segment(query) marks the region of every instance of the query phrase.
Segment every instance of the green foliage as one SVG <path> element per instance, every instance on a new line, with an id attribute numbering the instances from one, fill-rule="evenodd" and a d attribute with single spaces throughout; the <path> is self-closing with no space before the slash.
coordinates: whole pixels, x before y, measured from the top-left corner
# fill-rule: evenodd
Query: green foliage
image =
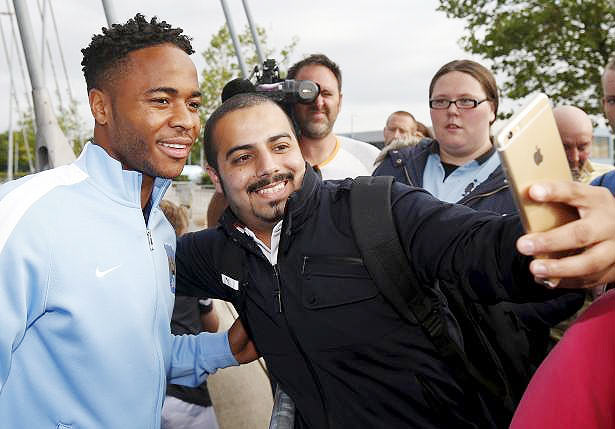
<path id="1" fill-rule="evenodd" d="M 181 182 L 189 182 L 190 180 L 188 176 L 183 174 L 181 174 L 172 179 L 174 180 L 172 181 Z"/>
<path id="2" fill-rule="evenodd" d="M 464 50 L 490 60 L 492 70 L 497 74 L 502 95 L 515 100 L 537 91 L 545 92 L 557 104 L 573 104 L 594 115 L 601 112 L 601 70 L 615 50 L 615 0 L 532 0 L 528 1 L 508 0 L 440 0 L 438 10 L 446 13 L 447 17 L 466 20 L 465 33 L 459 43 Z"/>
<path id="3" fill-rule="evenodd" d="M 200 185 L 214 186 L 213 185 L 213 183 L 210 177 L 207 173 L 204 173 L 201 177 L 198 183 Z"/>
<path id="4" fill-rule="evenodd" d="M 57 117 L 58 123 L 61 129 L 64 133 L 76 156 L 78 156 L 81 152 L 84 145 L 92 138 L 92 131 L 88 130 L 78 112 L 77 103 L 73 100 L 68 107 L 69 108 L 60 107 Z"/>
<path id="5" fill-rule="evenodd" d="M 13 131 L 13 137 L 14 149 L 13 156 L 18 158 L 18 167 L 13 177 L 19 177 L 30 172 L 28 157 L 28 153 L 24 141 L 29 145 L 30 153 L 34 158 L 35 148 L 35 136 L 32 124 L 32 120 L 30 115 L 25 115 L 19 122 L 17 127 Z M 6 177 L 7 168 L 9 132 L 8 130 L 0 134 L 0 170 L 2 178 Z M 31 161 L 33 166 L 36 164 L 33 158 Z"/>
<path id="6" fill-rule="evenodd" d="M 212 37 L 209 48 L 202 53 L 205 63 L 201 76 L 201 89 L 203 96 L 203 106 L 201 112 L 202 124 L 208 117 L 221 103 L 220 95 L 224 86 L 228 81 L 240 76 L 241 73 L 230 34 L 225 24 Z M 296 37 L 287 45 L 282 48 L 278 53 L 273 49 L 268 47 L 267 37 L 265 29 L 257 26 L 256 31 L 258 36 L 261 49 L 265 58 L 274 58 L 281 67 L 287 65 L 291 54 L 298 42 Z M 243 32 L 237 35 L 245 63 L 249 74 L 258 62 L 258 58 L 250 29 L 247 25 Z M 202 135 L 192 149 L 192 159 L 199 159 Z"/>

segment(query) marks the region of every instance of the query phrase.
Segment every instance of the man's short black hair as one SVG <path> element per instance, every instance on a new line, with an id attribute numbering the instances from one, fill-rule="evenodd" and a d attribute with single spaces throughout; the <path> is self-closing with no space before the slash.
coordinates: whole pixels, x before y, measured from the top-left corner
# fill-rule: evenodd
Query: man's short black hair
<path id="1" fill-rule="evenodd" d="M 88 47 L 82 49 L 83 59 L 81 63 L 87 86 L 88 93 L 92 88 L 100 88 L 109 77 L 109 72 L 113 71 L 130 52 L 141 49 L 166 43 L 170 43 L 181 49 L 189 55 L 194 53 L 189 37 L 181 34 L 184 30 L 180 28 L 173 28 L 164 21 L 159 22 L 155 16 L 148 22 L 142 14 L 137 13 L 134 18 L 129 19 L 125 24 L 112 24 L 111 28 L 102 28 L 102 34 L 94 35 Z"/>
<path id="2" fill-rule="evenodd" d="M 295 130 L 291 120 L 287 113 L 281 106 L 271 99 L 261 94 L 255 93 L 241 93 L 233 96 L 220 105 L 209 117 L 204 127 L 203 138 L 204 151 L 208 165 L 218 172 L 217 153 L 218 155 L 217 145 L 214 139 L 214 133 L 217 122 L 229 113 L 239 110 L 267 103 L 277 106 L 284 113 L 288 120 L 291 129 L 296 138 Z"/>
<path id="3" fill-rule="evenodd" d="M 319 65 L 323 66 L 327 68 L 333 73 L 337 80 L 338 84 L 338 89 L 341 94 L 342 80 L 342 75 L 339 66 L 325 55 L 323 54 L 313 54 L 309 56 L 291 66 L 288 71 L 287 75 L 287 79 L 296 79 L 296 76 L 300 69 L 306 66 L 313 65 Z"/>

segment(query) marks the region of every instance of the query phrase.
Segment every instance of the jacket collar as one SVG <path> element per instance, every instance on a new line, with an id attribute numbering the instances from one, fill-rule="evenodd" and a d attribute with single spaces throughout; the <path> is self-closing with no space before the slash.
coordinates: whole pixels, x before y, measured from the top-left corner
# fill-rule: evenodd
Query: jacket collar
<path id="1" fill-rule="evenodd" d="M 487 177 L 487 179 L 474 188 L 470 193 L 457 202 L 457 204 L 465 204 L 469 201 L 479 197 L 482 195 L 487 194 L 487 196 L 496 191 L 507 189 L 508 185 L 501 164 Z"/>
<path id="2" fill-rule="evenodd" d="M 420 141 L 416 146 L 409 147 L 391 151 L 391 161 L 394 166 L 401 167 L 406 166 L 410 178 L 413 182 L 412 185 L 422 187 L 423 185 L 423 174 L 429 154 L 439 154 L 440 153 L 438 140 L 426 138 Z M 492 156 L 495 151 L 495 147 L 493 146 L 486 152 L 475 160 L 480 164 L 484 163 Z M 497 186 L 502 186 L 499 182 Z M 499 180 L 499 177 L 493 177 Z"/>
<path id="3" fill-rule="evenodd" d="M 142 173 L 123 169 L 121 163 L 113 158 L 101 147 L 89 141 L 85 146 L 80 155 L 73 164 L 88 175 L 88 181 L 106 195 L 112 199 L 126 205 L 141 207 L 141 195 Z M 156 207 L 161 200 L 172 180 L 157 177 L 155 179 L 151 199 L 152 207 Z"/>
<path id="4" fill-rule="evenodd" d="M 301 188 L 289 196 L 285 209 L 284 219 L 282 233 L 282 240 L 289 241 L 284 238 L 301 229 L 305 222 L 312 214 L 318 205 L 319 201 L 318 195 L 322 182 L 321 176 L 306 162 L 305 166 L 306 168 Z"/>
<path id="5" fill-rule="evenodd" d="M 391 164 L 395 167 L 405 169 L 411 181 L 408 185 L 419 187 L 423 186 L 423 172 L 427 161 L 428 155 L 433 152 L 437 153 L 438 145 L 436 141 L 428 138 L 424 138 L 415 146 L 392 150 L 388 153 L 391 159 Z"/>

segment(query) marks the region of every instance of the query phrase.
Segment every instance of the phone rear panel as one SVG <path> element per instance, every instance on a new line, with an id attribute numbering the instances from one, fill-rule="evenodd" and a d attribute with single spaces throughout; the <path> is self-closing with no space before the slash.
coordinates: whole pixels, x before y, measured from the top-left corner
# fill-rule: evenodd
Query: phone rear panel
<path id="1" fill-rule="evenodd" d="M 529 198 L 528 191 L 530 186 L 539 181 L 560 180 L 573 181 L 565 153 L 548 98 L 543 94 L 539 94 L 514 115 L 498 134 L 497 145 L 506 174 L 513 191 L 522 221 L 527 232 L 542 232 L 579 218 L 576 208 L 560 203 L 537 203 Z"/>

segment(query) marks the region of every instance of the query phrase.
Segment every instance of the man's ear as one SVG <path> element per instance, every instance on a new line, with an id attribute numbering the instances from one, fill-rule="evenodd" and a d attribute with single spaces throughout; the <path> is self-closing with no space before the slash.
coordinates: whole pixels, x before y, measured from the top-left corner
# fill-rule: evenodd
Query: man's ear
<path id="1" fill-rule="evenodd" d="M 109 97 L 102 90 L 94 88 L 90 90 L 88 95 L 91 112 L 97 124 L 104 125 L 108 122 L 111 109 L 110 108 Z"/>
<path id="2" fill-rule="evenodd" d="M 206 168 L 207 173 L 215 186 L 216 192 L 220 194 L 224 195 L 224 191 L 219 177 L 218 174 L 215 169 L 208 165 Z"/>

